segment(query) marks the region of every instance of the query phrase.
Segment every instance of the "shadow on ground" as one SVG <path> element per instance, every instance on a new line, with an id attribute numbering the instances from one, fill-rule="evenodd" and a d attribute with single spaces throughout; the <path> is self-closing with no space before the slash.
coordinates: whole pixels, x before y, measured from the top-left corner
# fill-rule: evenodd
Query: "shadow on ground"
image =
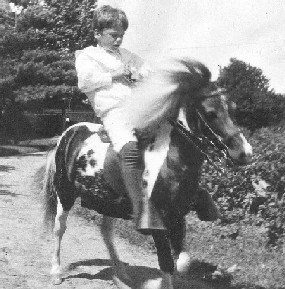
<path id="1" fill-rule="evenodd" d="M 8 172 L 15 169 L 15 167 L 11 166 L 4 165 L 0 165 L 0 172 Z"/>
<path id="2" fill-rule="evenodd" d="M 0 184 L 0 196 L 2 195 L 6 195 L 14 197 L 18 194 L 15 193 L 10 191 L 10 186 Z M 5 175 L 5 173 L 9 173 L 10 171 L 15 169 L 15 167 L 11 166 L 4 165 L 0 165 L 0 175 L 4 173 Z"/>
<path id="3" fill-rule="evenodd" d="M 70 264 L 67 269 L 69 271 L 75 271 L 73 274 L 68 275 L 63 279 L 65 280 L 78 278 L 82 278 L 90 280 L 96 280 L 113 281 L 113 270 L 111 266 L 111 261 L 106 259 L 94 259 L 92 260 L 84 260 L 74 263 Z M 127 271 L 130 278 L 130 280 L 124 280 L 124 283 L 128 285 L 130 289 L 131 288 L 138 288 L 145 282 L 150 279 L 155 279 L 160 277 L 160 272 L 158 269 L 141 266 L 130 266 L 126 264 Z M 82 266 L 107 266 L 95 274 L 80 272 L 76 274 L 76 269 Z M 85 270 L 81 268 L 83 271 Z"/>
<path id="4" fill-rule="evenodd" d="M 192 267 L 188 272 L 189 278 L 185 277 L 175 276 L 175 289 L 270 289 L 258 285 L 243 283 L 245 284 L 231 284 L 233 277 L 229 274 L 222 276 L 217 279 L 210 280 L 208 276 L 213 273 L 215 266 L 205 262 L 199 262 L 199 266 L 197 266 L 198 261 L 195 261 L 196 268 Z M 70 264 L 67 269 L 67 276 L 63 279 L 65 280 L 81 278 L 89 280 L 94 280 L 113 281 L 113 270 L 111 266 L 111 261 L 106 259 L 92 259 L 90 260 L 83 260 Z M 151 279 L 156 279 L 162 276 L 158 269 L 144 266 L 131 266 L 126 264 L 127 271 L 130 278 L 131 279 L 123 282 L 128 285 L 130 289 L 135 289 L 140 288 L 143 284 Z M 89 267 L 96 266 L 107 266 L 98 272 L 99 273 L 94 274 L 87 272 L 81 272 L 85 270 L 80 268 L 80 272 L 76 273 L 79 267 Z M 285 289 L 284 287 L 273 288 L 276 289 Z"/>
<path id="5" fill-rule="evenodd" d="M 64 281 L 71 279 L 81 278 L 89 280 L 94 280 L 113 281 L 113 271 L 110 260 L 104 259 L 93 259 L 91 260 L 83 260 L 70 264 L 67 269 L 67 275 L 64 279 Z M 141 288 L 146 282 L 150 280 L 154 280 L 162 276 L 158 269 L 144 266 L 131 266 L 126 264 L 127 271 L 130 278 L 129 280 L 124 280 L 124 284 L 133 289 Z M 203 280 L 193 279 L 186 279 L 176 276 L 175 279 L 175 289 L 212 289 L 221 288 L 222 283 L 219 283 L 219 287 L 214 286 L 207 282 Z M 79 267 L 85 267 L 92 266 L 107 266 L 95 274 L 89 273 L 87 268 L 86 271 L 88 272 L 82 272 L 85 268 L 80 268 L 80 272 L 76 273 Z"/>

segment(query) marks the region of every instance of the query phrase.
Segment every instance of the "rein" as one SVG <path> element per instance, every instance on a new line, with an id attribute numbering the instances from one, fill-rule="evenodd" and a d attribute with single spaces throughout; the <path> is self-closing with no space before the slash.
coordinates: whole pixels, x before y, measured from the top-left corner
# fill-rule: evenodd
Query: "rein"
<path id="1" fill-rule="evenodd" d="M 190 130 L 185 127 L 181 121 L 177 121 L 169 118 L 168 120 L 171 125 L 187 142 L 194 146 L 196 150 L 200 152 L 200 153 L 205 159 L 205 160 L 219 171 L 225 174 L 225 170 L 219 166 L 217 166 L 215 162 L 212 158 L 207 151 L 211 148 L 215 150 L 216 153 L 215 158 L 217 158 L 220 164 L 224 166 L 222 159 L 226 160 L 228 165 L 233 165 L 233 161 L 228 151 L 229 149 L 216 133 L 212 129 L 207 122 L 200 112 L 196 108 L 197 117 L 209 132 L 213 140 L 210 140 L 208 136 L 202 135 L 198 135 L 194 133 Z"/>

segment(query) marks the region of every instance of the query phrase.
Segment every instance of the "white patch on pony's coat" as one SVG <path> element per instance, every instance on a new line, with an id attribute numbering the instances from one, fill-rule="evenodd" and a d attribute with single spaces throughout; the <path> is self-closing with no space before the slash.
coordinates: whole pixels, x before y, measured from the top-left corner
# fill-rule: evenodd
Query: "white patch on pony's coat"
<path id="1" fill-rule="evenodd" d="M 81 172 L 82 176 L 91 176 L 95 175 L 95 173 L 101 171 L 99 170 L 103 170 L 105 158 L 109 145 L 109 143 L 103 143 L 97 133 L 95 133 L 89 137 L 85 140 L 83 145 L 79 153 L 77 158 L 79 158 L 84 155 L 87 157 L 88 162 L 86 166 L 84 171 Z M 90 161 L 91 159 L 95 161 L 97 165 L 91 165 Z M 92 149 L 93 153 L 91 155 L 89 154 Z"/>
<path id="2" fill-rule="evenodd" d="M 178 116 L 178 120 L 189 130 L 191 130 L 188 125 L 186 117 L 186 109 L 187 108 L 184 107 L 180 108 Z"/>
<path id="3" fill-rule="evenodd" d="M 243 145 L 241 149 L 243 150 L 243 153 L 245 153 L 246 157 L 250 158 L 252 155 L 252 147 L 248 142 L 242 133 L 240 133 L 240 137 L 243 143 Z M 229 151 L 228 149 L 230 156 L 234 159 L 238 159 L 240 155 L 241 151 L 242 150 L 234 150 L 229 148 Z"/>
<path id="4" fill-rule="evenodd" d="M 109 147 L 109 143 L 103 143 L 98 135 L 99 134 L 95 134 L 87 138 L 81 151 L 82 153 L 86 153 L 89 151 L 87 150 L 93 149 L 94 152 L 96 148 L 95 156 L 96 154 L 96 163 L 97 161 L 96 167 L 96 171 L 102 170 L 103 168 L 106 155 L 108 147 Z"/>
<path id="5" fill-rule="evenodd" d="M 156 137 L 155 143 L 151 147 L 151 149 L 148 149 L 145 153 L 145 170 L 143 174 L 143 180 L 147 185 L 146 189 L 149 197 L 150 198 L 154 186 L 161 168 L 169 150 L 170 140 L 170 134 L 172 130 L 172 126 L 168 123 L 164 123 L 166 124 L 162 125 L 160 130 Z M 182 122 L 185 127 L 190 130 L 190 129 L 187 123 L 186 116 L 186 110 L 183 106 L 179 111 L 178 120 Z"/>
<path id="6" fill-rule="evenodd" d="M 147 184 L 146 188 L 149 198 L 151 197 L 151 194 L 158 175 L 161 168 L 167 155 L 169 149 L 170 139 L 170 135 L 172 128 L 170 124 L 166 123 L 161 126 L 161 127 L 159 132 L 156 137 L 154 144 L 146 150 L 145 155 L 145 170 L 143 174 L 143 181 Z"/>

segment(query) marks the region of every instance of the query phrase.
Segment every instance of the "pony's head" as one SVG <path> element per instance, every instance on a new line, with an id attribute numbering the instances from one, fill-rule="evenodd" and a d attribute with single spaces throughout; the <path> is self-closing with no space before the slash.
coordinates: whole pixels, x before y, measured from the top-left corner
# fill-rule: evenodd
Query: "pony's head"
<path id="1" fill-rule="evenodd" d="M 235 108 L 235 104 L 231 101 L 229 99 L 225 91 L 210 85 L 209 86 L 198 91 L 196 95 L 194 105 L 192 100 L 187 102 L 186 105 L 188 113 L 186 114 L 187 122 L 195 126 L 195 130 L 209 138 L 215 144 L 227 150 L 228 154 L 236 164 L 246 164 L 250 162 L 252 157 L 252 148 L 240 130 L 238 126 L 236 126 L 231 117 L 231 113 Z"/>

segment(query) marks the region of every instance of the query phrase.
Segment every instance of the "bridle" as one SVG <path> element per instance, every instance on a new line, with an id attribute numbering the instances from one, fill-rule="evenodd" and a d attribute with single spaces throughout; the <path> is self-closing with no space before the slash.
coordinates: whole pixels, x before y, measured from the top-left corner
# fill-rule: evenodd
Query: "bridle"
<path id="1" fill-rule="evenodd" d="M 177 132 L 182 136 L 185 141 L 189 143 L 202 155 L 205 160 L 219 171 L 225 174 L 224 163 L 225 159 L 227 166 L 233 165 L 233 160 L 229 153 L 229 148 L 213 130 L 210 126 L 207 121 L 198 109 L 194 108 L 195 115 L 197 119 L 203 127 L 207 132 L 207 134 L 202 133 L 198 134 L 189 129 L 180 121 L 175 120 L 170 118 L 168 120 L 176 132 Z M 221 165 L 215 165 L 217 160 Z"/>

